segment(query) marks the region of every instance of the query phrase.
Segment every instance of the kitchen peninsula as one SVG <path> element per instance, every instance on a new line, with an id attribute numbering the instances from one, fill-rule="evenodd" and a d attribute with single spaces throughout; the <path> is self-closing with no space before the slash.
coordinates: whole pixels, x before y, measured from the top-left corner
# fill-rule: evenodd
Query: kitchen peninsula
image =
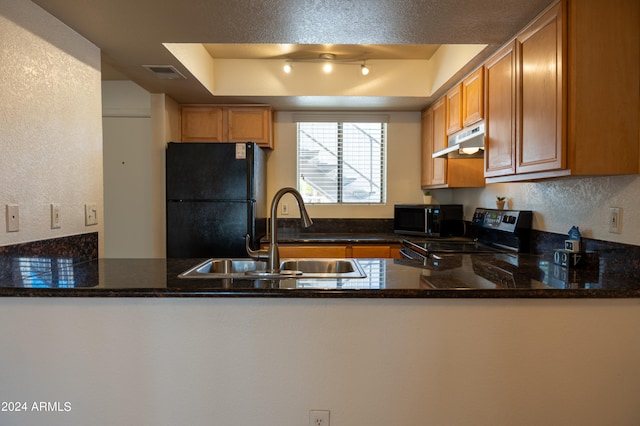
<path id="1" fill-rule="evenodd" d="M 97 259 L 97 234 L 87 234 L 0 249 L 0 334 L 9 345 L 3 350 L 5 399 L 50 398 L 71 403 L 72 411 L 56 415 L 62 423 L 54 423 L 50 414 L 34 422 L 33 413 L 20 413 L 32 424 L 149 424 L 150 415 L 155 425 L 192 424 L 250 424 L 258 417 L 266 425 L 305 425 L 309 409 L 329 409 L 333 424 L 420 425 L 425 417 L 437 424 L 555 424 L 569 415 L 578 424 L 632 424 L 637 417 L 637 395 L 640 371 L 635 367 L 640 350 L 638 330 L 640 285 L 633 276 L 617 273 L 630 263 L 619 253 L 635 256 L 635 251 L 608 246 L 610 257 L 602 249 L 597 268 L 566 276 L 543 255 L 519 254 L 515 270 L 493 255 L 461 255 L 420 263 L 407 259 L 357 259 L 368 277 L 360 279 L 259 280 L 181 279 L 176 277 L 203 259 Z M 495 267 L 512 274 L 514 287 L 509 288 L 506 281 L 489 285 Z M 478 273 L 485 275 L 485 289 L 466 285 Z M 0 413 L 1 422 L 16 425 L 17 413 Z M 238 402 L 253 401 L 257 404 L 238 409 Z M 455 402 L 441 397 L 455 393 Z M 603 412 L 602 403 L 616 412 Z M 486 413 L 486 419 L 478 419 L 477 412 Z"/>
<path id="2" fill-rule="evenodd" d="M 638 331 L 640 284 L 609 275 L 610 266 L 579 288 L 552 288 L 549 281 L 537 274 L 529 288 L 460 288 L 460 275 L 450 288 L 435 287 L 449 280 L 447 269 L 440 272 L 399 259 L 360 259 L 369 278 L 361 280 L 299 282 L 285 279 L 276 285 L 267 281 L 180 280 L 175 277 L 201 259 L 93 259 L 45 271 L 48 259 L 37 256 L 32 265 L 31 287 L 5 287 L 24 284 L 19 275 L 3 276 L 0 301 L 0 331 L 4 344 L 2 376 L 4 400 L 41 398 L 70 402 L 72 410 L 66 414 L 0 413 L 2 424 L 54 425 L 173 424 L 251 424 L 258 418 L 268 426 L 307 424 L 308 410 L 329 409 L 332 425 L 422 425 L 424 418 L 435 424 L 505 425 L 510 424 L 632 424 L 637 419 L 640 343 Z M 538 255 L 523 255 L 519 271 L 548 270 L 549 265 Z M 49 265 L 65 263 L 52 256 Z"/>

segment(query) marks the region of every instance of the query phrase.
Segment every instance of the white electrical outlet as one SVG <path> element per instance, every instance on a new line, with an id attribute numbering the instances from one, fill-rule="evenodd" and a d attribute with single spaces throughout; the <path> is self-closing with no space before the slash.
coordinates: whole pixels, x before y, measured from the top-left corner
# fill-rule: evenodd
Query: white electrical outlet
<path id="1" fill-rule="evenodd" d="M 288 205 L 287 203 L 282 203 L 281 206 L 281 214 L 283 215 L 287 215 L 289 214 L 289 210 Z"/>
<path id="2" fill-rule="evenodd" d="M 86 226 L 95 225 L 98 223 L 97 216 L 97 209 L 96 204 L 92 203 L 87 203 L 89 204 L 85 204 L 85 224 Z"/>
<path id="3" fill-rule="evenodd" d="M 311 410 L 309 413 L 309 426 L 329 426 L 330 412 L 329 410 Z"/>
<path id="4" fill-rule="evenodd" d="M 60 204 L 58 203 L 51 203 L 51 229 L 57 229 L 61 228 L 60 208 Z"/>
<path id="5" fill-rule="evenodd" d="M 19 204 L 6 204 L 6 228 L 7 232 L 19 232 Z"/>
<path id="6" fill-rule="evenodd" d="M 609 216 L 608 220 L 609 226 L 609 233 L 615 233 L 619 234 L 621 231 L 622 209 L 615 207 L 609 207 Z"/>

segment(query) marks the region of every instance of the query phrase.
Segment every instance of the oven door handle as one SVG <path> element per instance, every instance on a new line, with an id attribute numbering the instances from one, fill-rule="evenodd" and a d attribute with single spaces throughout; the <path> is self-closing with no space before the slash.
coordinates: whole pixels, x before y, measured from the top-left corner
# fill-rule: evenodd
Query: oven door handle
<path id="1" fill-rule="evenodd" d="M 416 259 L 410 253 L 410 252 L 414 254 L 415 255 L 420 256 L 420 255 L 412 250 L 406 248 L 402 248 L 401 250 L 400 248 L 400 254 L 403 258 L 408 259 Z"/>

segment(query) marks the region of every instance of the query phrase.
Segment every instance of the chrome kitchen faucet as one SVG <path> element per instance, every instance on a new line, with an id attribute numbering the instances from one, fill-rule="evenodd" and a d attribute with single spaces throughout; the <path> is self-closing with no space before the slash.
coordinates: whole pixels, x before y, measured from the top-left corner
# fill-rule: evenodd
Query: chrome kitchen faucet
<path id="1" fill-rule="evenodd" d="M 246 234 L 246 249 L 249 256 L 254 259 L 258 260 L 267 261 L 267 273 L 276 273 L 280 272 L 280 260 L 279 249 L 277 241 L 277 207 L 280 200 L 285 193 L 290 193 L 296 198 L 300 211 L 302 223 L 305 228 L 310 227 L 313 223 L 307 212 L 302 196 L 296 189 L 289 187 L 283 187 L 274 196 L 271 205 L 271 210 L 269 244 L 268 249 L 252 250 L 249 244 L 250 240 L 250 236 Z"/>

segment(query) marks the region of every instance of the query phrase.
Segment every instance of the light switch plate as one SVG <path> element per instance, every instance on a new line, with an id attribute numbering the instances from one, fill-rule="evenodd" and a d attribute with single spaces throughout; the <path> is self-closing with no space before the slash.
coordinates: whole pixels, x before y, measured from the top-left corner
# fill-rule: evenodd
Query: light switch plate
<path id="1" fill-rule="evenodd" d="M 51 229 L 57 229 L 61 228 L 60 208 L 60 204 L 58 203 L 51 203 Z"/>
<path id="2" fill-rule="evenodd" d="M 6 204 L 6 228 L 7 232 L 19 232 L 19 204 Z"/>
<path id="3" fill-rule="evenodd" d="M 97 216 L 97 208 L 95 203 L 88 203 L 86 204 L 85 205 L 85 225 L 88 226 L 95 225 L 98 223 Z"/>

